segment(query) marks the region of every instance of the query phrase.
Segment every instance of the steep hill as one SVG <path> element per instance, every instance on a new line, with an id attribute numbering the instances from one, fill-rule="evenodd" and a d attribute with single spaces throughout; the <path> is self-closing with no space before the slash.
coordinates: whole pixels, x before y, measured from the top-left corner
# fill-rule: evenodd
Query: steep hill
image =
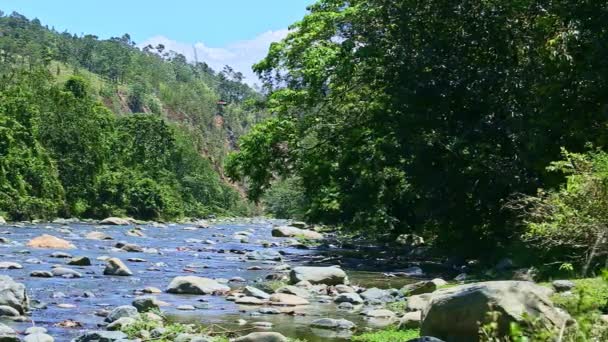
<path id="1" fill-rule="evenodd" d="M 218 211 L 243 213 L 244 203 L 234 187 L 224 180 L 222 166 L 226 153 L 236 147 L 236 140 L 265 115 L 257 106 L 262 96 L 243 82 L 243 75 L 227 66 L 221 71 L 215 71 L 203 62 L 190 64 L 183 55 L 165 49 L 162 45 L 138 48 L 129 35 L 103 40 L 93 35 L 78 36 L 65 32 L 61 33 L 42 25 L 38 19 L 30 20 L 17 13 L 3 15 L 0 10 L 0 99 L 0 142 L 5 142 L 0 150 L 0 214 L 16 219 L 61 215 L 101 216 L 111 214 L 125 214 L 154 219 L 204 215 Z M 113 187 L 103 183 L 110 181 L 116 188 L 105 198 L 102 192 Z M 43 174 L 34 170 L 34 165 L 44 170 Z"/>

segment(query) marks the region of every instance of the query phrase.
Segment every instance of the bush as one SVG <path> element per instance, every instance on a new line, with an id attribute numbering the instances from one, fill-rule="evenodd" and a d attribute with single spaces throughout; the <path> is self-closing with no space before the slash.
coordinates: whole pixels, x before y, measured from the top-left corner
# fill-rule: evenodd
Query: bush
<path id="1" fill-rule="evenodd" d="M 272 185 L 264 195 L 262 199 L 266 212 L 277 218 L 301 220 L 305 218 L 306 199 L 304 194 L 304 190 L 299 179 L 297 178 L 289 178 L 284 180 L 280 180 L 272 184 Z"/>

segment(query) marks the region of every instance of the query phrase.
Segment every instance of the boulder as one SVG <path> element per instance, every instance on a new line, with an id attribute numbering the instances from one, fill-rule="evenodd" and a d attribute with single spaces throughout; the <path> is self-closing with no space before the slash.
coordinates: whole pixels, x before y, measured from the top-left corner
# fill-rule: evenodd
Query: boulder
<path id="1" fill-rule="evenodd" d="M 127 317 L 131 318 L 136 319 L 140 317 L 139 313 L 136 307 L 129 305 L 124 305 L 115 308 L 109 313 L 105 319 L 106 322 L 111 323 L 123 317 Z"/>
<path id="2" fill-rule="evenodd" d="M 246 297 L 241 297 L 235 300 L 236 305 L 237 304 L 244 305 L 262 305 L 266 303 L 266 301 L 265 300 L 254 297 L 248 296 L 244 296 Z"/>
<path id="3" fill-rule="evenodd" d="M 154 297 L 145 296 L 143 297 L 138 297 L 133 300 L 132 305 L 134 307 L 141 313 L 146 312 L 152 310 L 158 310 L 160 306 L 158 302 Z"/>
<path id="4" fill-rule="evenodd" d="M 249 296 L 254 297 L 260 299 L 269 299 L 271 295 L 261 290 L 251 286 L 246 286 L 243 291 L 243 293 Z"/>
<path id="5" fill-rule="evenodd" d="M 44 234 L 33 239 L 28 242 L 27 246 L 35 248 L 54 249 L 72 249 L 77 248 L 73 244 L 66 240 L 58 238 L 52 235 Z"/>
<path id="6" fill-rule="evenodd" d="M 19 342 L 20 340 L 17 335 L 17 332 L 8 326 L 1 323 L 0 324 L 0 341 L 3 342 Z"/>
<path id="7" fill-rule="evenodd" d="M 418 295 L 421 294 L 434 292 L 437 288 L 437 285 L 432 281 L 422 281 L 406 285 L 401 289 L 402 294 L 406 296 Z"/>
<path id="8" fill-rule="evenodd" d="M 524 321 L 524 316 L 540 319 L 544 326 L 551 327 L 558 329 L 572 321 L 571 317 L 561 310 L 554 307 L 549 298 L 551 290 L 530 282 L 518 281 L 491 281 L 458 286 L 437 291 L 430 295 L 430 302 L 422 311 L 421 335 L 437 336 L 438 338 L 463 341 L 478 341 L 478 322 L 487 322 L 487 312 L 497 311 L 501 314 L 497 322 L 497 332 L 501 335 L 508 334 L 511 323 Z"/>
<path id="9" fill-rule="evenodd" d="M 414 311 L 412 312 L 408 312 L 403 315 L 400 319 L 398 325 L 398 329 L 402 330 L 413 329 L 419 329 L 421 324 L 421 316 L 422 312 L 420 311 Z"/>
<path id="10" fill-rule="evenodd" d="M 311 322 L 311 327 L 316 328 L 324 329 L 341 330 L 351 330 L 356 328 L 356 324 L 352 322 L 345 319 L 320 318 L 322 319 L 317 319 Z"/>
<path id="11" fill-rule="evenodd" d="M 276 293 L 271 295 L 269 299 L 271 305 L 284 306 L 289 306 L 308 305 L 309 301 L 303 298 L 293 295 L 281 293 Z"/>
<path id="12" fill-rule="evenodd" d="M 341 293 L 343 294 L 339 294 L 334 298 L 334 302 L 339 303 L 343 303 L 345 302 L 353 304 L 362 304 L 364 301 L 359 294 L 355 293 Z"/>
<path id="13" fill-rule="evenodd" d="M 238 338 L 233 341 L 236 342 L 286 342 L 289 340 L 285 336 L 279 333 L 275 332 L 255 332 Z"/>
<path id="14" fill-rule="evenodd" d="M 257 250 L 259 251 L 254 251 L 245 253 L 245 258 L 249 260 L 262 260 L 277 261 L 281 261 L 282 257 L 280 253 L 274 250 Z"/>
<path id="15" fill-rule="evenodd" d="M 8 306 L 4 305 L 0 305 L 0 316 L 12 317 L 16 317 L 20 316 L 20 314 L 15 308 Z"/>
<path id="16" fill-rule="evenodd" d="M 364 315 L 369 318 L 382 319 L 391 319 L 395 317 L 395 313 L 393 311 L 385 309 L 375 309 L 364 312 Z"/>
<path id="17" fill-rule="evenodd" d="M 385 302 L 389 300 L 393 300 L 393 298 L 387 290 L 375 288 L 369 288 L 360 294 L 361 298 L 367 301 L 374 301 Z"/>
<path id="18" fill-rule="evenodd" d="M 564 292 L 572 290 L 576 285 L 575 283 L 569 280 L 556 280 L 552 282 L 552 284 L 553 288 L 558 292 Z"/>
<path id="19" fill-rule="evenodd" d="M 128 336 L 124 333 L 119 331 L 89 331 L 72 340 L 72 342 L 113 342 L 118 341 L 127 340 Z"/>
<path id="20" fill-rule="evenodd" d="M 290 280 L 292 284 L 296 284 L 301 281 L 308 281 L 312 284 L 318 284 L 333 285 L 344 284 L 348 282 L 348 279 L 345 272 L 341 269 L 337 267 L 294 267 L 290 273 Z"/>
<path id="21" fill-rule="evenodd" d="M 130 223 L 127 219 L 115 217 L 109 217 L 99 222 L 102 225 L 129 225 Z"/>
<path id="22" fill-rule="evenodd" d="M 26 342 L 54 342 L 54 338 L 51 336 L 45 333 L 35 333 L 25 336 L 25 337 L 23 341 Z"/>
<path id="23" fill-rule="evenodd" d="M 274 292 L 277 293 L 283 293 L 295 295 L 302 298 L 309 298 L 310 296 L 310 292 L 302 288 L 291 285 L 287 285 L 279 288 Z"/>
<path id="24" fill-rule="evenodd" d="M 229 287 L 218 282 L 212 279 L 194 276 L 178 276 L 173 279 L 165 292 L 177 294 L 194 294 L 198 295 L 217 294 L 221 294 L 230 291 Z"/>
<path id="25" fill-rule="evenodd" d="M 104 275 L 121 276 L 130 276 L 133 274 L 130 270 L 120 259 L 116 258 L 110 258 L 106 260 L 106 266 L 104 270 Z"/>
<path id="26" fill-rule="evenodd" d="M 299 221 L 295 221 L 291 223 L 290 226 L 302 229 L 306 228 L 307 224 L 305 222 Z"/>
<path id="27" fill-rule="evenodd" d="M 114 239 L 110 236 L 102 232 L 93 231 L 88 233 L 85 236 L 86 239 L 93 240 L 110 240 Z"/>
<path id="28" fill-rule="evenodd" d="M 2 269 L 6 270 L 17 269 L 22 269 L 23 267 L 23 266 L 15 262 L 0 262 L 0 270 Z"/>
<path id="29" fill-rule="evenodd" d="M 87 257 L 84 256 L 80 257 L 75 257 L 68 261 L 68 265 L 79 266 L 91 266 L 91 260 Z"/>
<path id="30" fill-rule="evenodd" d="M 0 275 L 0 305 L 8 306 L 13 308 L 17 310 L 20 314 L 24 314 L 28 311 L 29 303 L 29 299 L 28 299 L 25 286 L 23 284 L 15 282 L 12 278 L 8 276 Z"/>
<path id="31" fill-rule="evenodd" d="M 310 230 L 302 229 L 290 226 L 281 226 L 273 228 L 271 233 L 273 237 L 292 237 L 303 238 L 311 240 L 318 240 L 323 239 L 323 235 L 317 232 Z"/>
<path id="32" fill-rule="evenodd" d="M 117 319 L 111 323 L 107 325 L 106 329 L 111 331 L 122 330 L 127 327 L 136 323 L 138 321 L 134 318 L 130 317 L 122 317 Z"/>
<path id="33" fill-rule="evenodd" d="M 53 276 L 52 272 L 48 271 L 44 271 L 36 270 L 30 273 L 31 278 L 32 277 L 49 278 L 53 277 Z"/>

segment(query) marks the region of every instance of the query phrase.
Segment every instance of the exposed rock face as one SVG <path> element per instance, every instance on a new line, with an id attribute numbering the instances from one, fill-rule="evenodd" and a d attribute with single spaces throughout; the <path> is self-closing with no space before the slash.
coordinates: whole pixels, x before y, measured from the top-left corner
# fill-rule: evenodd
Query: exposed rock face
<path id="1" fill-rule="evenodd" d="M 100 220 L 100 224 L 105 225 L 129 225 L 130 223 L 127 219 L 115 217 L 109 217 L 105 219 L 101 221 Z"/>
<path id="2" fill-rule="evenodd" d="M 285 336 L 279 333 L 273 332 L 255 332 L 238 338 L 233 341 L 236 342 L 286 342 L 289 340 Z"/>
<path id="3" fill-rule="evenodd" d="M 77 248 L 73 244 L 66 240 L 58 238 L 51 235 L 45 234 L 30 240 L 27 244 L 27 246 L 35 248 L 56 249 L 72 249 Z"/>
<path id="4" fill-rule="evenodd" d="M 291 226 L 281 226 L 273 228 L 272 232 L 272 236 L 277 237 L 300 237 L 312 240 L 318 240 L 323 239 L 323 235 L 317 232 L 310 230 L 302 229 Z"/>
<path id="5" fill-rule="evenodd" d="M 524 315 L 531 317 L 539 317 L 545 326 L 559 328 L 572 321 L 569 315 L 561 310 L 554 307 L 548 296 L 551 290 L 530 282 L 516 281 L 492 281 L 459 286 L 437 291 L 430 295 L 430 303 L 422 310 L 421 334 L 440 338 L 449 341 L 478 341 L 478 322 L 486 322 L 488 311 L 497 311 L 501 313 L 497 327 L 499 334 L 508 334 L 510 323 L 522 321 Z"/>
<path id="6" fill-rule="evenodd" d="M 344 284 L 348 282 L 346 274 L 343 270 L 337 267 L 295 267 L 290 273 L 290 280 L 292 284 L 296 284 L 301 281 L 308 281 L 312 284 L 318 284 L 333 285 Z"/>
<path id="7" fill-rule="evenodd" d="M 123 276 L 130 276 L 133 274 L 130 270 L 120 259 L 116 258 L 110 258 L 106 260 L 106 266 L 104 270 L 104 275 Z"/>
<path id="8" fill-rule="evenodd" d="M 26 289 L 24 285 L 20 283 L 15 282 L 11 277 L 7 276 L 0 275 L 0 305 L 7 306 L 11 307 L 17 310 L 21 315 L 27 313 L 29 305 L 29 300 L 27 296 Z"/>
<path id="9" fill-rule="evenodd" d="M 179 294 L 198 294 L 202 295 L 211 294 L 218 294 L 227 292 L 231 289 L 228 286 L 221 284 L 212 279 L 194 276 L 178 276 L 173 279 L 165 292 Z"/>

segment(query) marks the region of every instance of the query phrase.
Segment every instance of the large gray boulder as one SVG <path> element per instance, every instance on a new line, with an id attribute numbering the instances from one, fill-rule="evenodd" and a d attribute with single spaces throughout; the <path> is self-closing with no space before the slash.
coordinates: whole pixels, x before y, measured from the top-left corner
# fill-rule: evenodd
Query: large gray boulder
<path id="1" fill-rule="evenodd" d="M 110 258 L 106 260 L 106 266 L 104 270 L 104 275 L 121 276 L 131 276 L 133 273 L 120 259 L 116 258 Z"/>
<path id="2" fill-rule="evenodd" d="M 17 332 L 8 326 L 1 323 L 0 324 L 0 341 L 3 342 L 19 342 L 20 340 L 18 336 L 17 337 Z"/>
<path id="3" fill-rule="evenodd" d="M 197 295 L 220 294 L 230 291 L 230 287 L 219 283 L 212 279 L 194 276 L 178 276 L 173 279 L 165 292 L 177 294 L 193 294 Z"/>
<path id="4" fill-rule="evenodd" d="M 126 317 L 132 318 L 136 319 L 140 317 L 140 315 L 136 307 L 129 305 L 124 305 L 115 308 L 111 311 L 105 319 L 106 322 L 111 323 L 121 318 Z"/>
<path id="5" fill-rule="evenodd" d="M 129 222 L 129 220 L 123 218 L 115 217 L 109 217 L 99 222 L 102 225 L 128 225 L 132 222 Z"/>
<path id="6" fill-rule="evenodd" d="M 337 267 L 295 267 L 290 273 L 290 280 L 292 284 L 296 284 L 301 281 L 307 281 L 313 284 L 335 285 L 348 283 L 348 279 L 346 273 L 341 269 Z"/>
<path id="7" fill-rule="evenodd" d="M 511 322 L 523 322 L 525 316 L 541 319 L 543 326 L 559 329 L 563 326 L 572 322 L 571 317 L 563 311 L 555 307 L 549 298 L 551 290 L 531 282 L 519 281 L 492 281 L 459 286 L 437 291 L 431 294 L 429 303 L 422 311 L 421 334 L 441 338 L 448 342 L 453 341 L 465 342 L 470 341 L 478 341 L 479 322 L 487 322 L 487 312 L 494 311 L 501 313 L 497 323 L 498 334 L 508 334 Z"/>
<path id="8" fill-rule="evenodd" d="M 27 295 L 25 286 L 23 284 L 15 282 L 12 278 L 8 276 L 0 275 L 0 305 L 4 306 L 8 306 L 13 308 L 17 310 L 20 314 L 25 314 L 28 310 L 29 304 L 29 300 Z"/>
<path id="9" fill-rule="evenodd" d="M 291 226 L 280 226 L 278 227 L 274 227 L 271 232 L 272 236 L 277 237 L 292 237 L 303 238 L 313 240 L 318 240 L 323 239 L 323 235 L 315 231 L 303 229 Z"/>

